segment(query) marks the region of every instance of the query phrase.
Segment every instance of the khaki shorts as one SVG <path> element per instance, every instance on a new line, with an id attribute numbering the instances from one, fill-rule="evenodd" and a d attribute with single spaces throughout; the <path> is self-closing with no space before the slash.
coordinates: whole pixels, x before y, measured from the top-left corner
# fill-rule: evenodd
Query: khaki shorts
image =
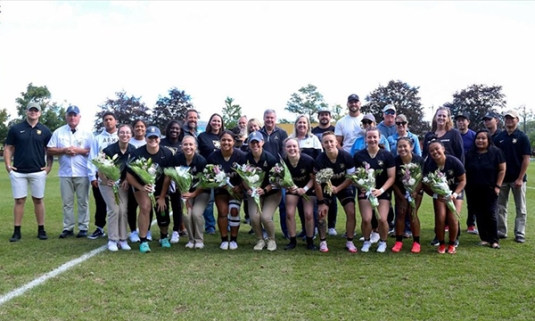
<path id="1" fill-rule="evenodd" d="M 31 173 L 19 173 L 13 170 L 11 170 L 9 174 L 11 181 L 13 197 L 14 199 L 18 199 L 27 197 L 28 191 L 28 185 L 30 185 L 31 193 L 32 197 L 38 199 L 42 199 L 44 196 L 47 175 L 45 170 L 39 172 Z"/>

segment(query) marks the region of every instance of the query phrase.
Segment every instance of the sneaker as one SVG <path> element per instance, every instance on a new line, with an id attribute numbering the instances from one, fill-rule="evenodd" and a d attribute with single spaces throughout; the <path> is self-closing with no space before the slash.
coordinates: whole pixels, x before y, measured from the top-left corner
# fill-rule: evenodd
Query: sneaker
<path id="1" fill-rule="evenodd" d="M 393 236 L 391 235 L 395 235 L 395 229 L 396 228 L 393 227 L 389 228 L 388 235 Z"/>
<path id="2" fill-rule="evenodd" d="M 162 248 L 170 248 L 171 246 L 171 245 L 168 238 L 163 238 L 159 240 L 159 242 Z"/>
<path id="3" fill-rule="evenodd" d="M 152 241 L 153 240 L 152 235 L 150 230 L 148 231 L 147 232 L 146 238 L 148 241 Z"/>
<path id="4" fill-rule="evenodd" d="M 59 236 L 60 239 L 66 238 L 70 236 L 73 236 L 74 235 L 73 231 L 67 230 L 63 230 L 61 234 Z"/>
<path id="5" fill-rule="evenodd" d="M 421 245 L 418 243 L 414 242 L 412 246 L 411 251 L 413 253 L 420 253 L 421 249 Z"/>
<path id="6" fill-rule="evenodd" d="M 109 240 L 107 246 L 108 250 L 112 252 L 114 252 L 118 251 L 118 249 L 117 242 L 112 240 Z"/>
<path id="7" fill-rule="evenodd" d="M 230 241 L 229 245 L 228 249 L 229 247 L 229 250 L 236 250 L 238 247 L 238 245 L 236 241 Z"/>
<path id="8" fill-rule="evenodd" d="M 329 251 L 327 244 L 327 241 L 322 241 L 321 240 L 320 245 L 319 249 L 321 253 L 322 252 L 325 253 Z"/>
<path id="9" fill-rule="evenodd" d="M 228 250 L 229 246 L 229 242 L 227 241 L 223 241 L 222 243 L 221 241 L 220 248 L 222 250 Z"/>
<path id="10" fill-rule="evenodd" d="M 450 254 L 455 254 L 456 252 L 456 247 L 453 245 L 449 245 L 448 248 L 447 252 Z"/>
<path id="11" fill-rule="evenodd" d="M 151 251 L 149 246 L 148 242 L 142 242 L 141 244 L 140 242 L 139 249 L 141 253 L 147 253 Z"/>
<path id="12" fill-rule="evenodd" d="M 173 231 L 172 234 L 170 241 L 170 243 L 178 243 L 179 241 L 179 233 L 177 231 Z"/>
<path id="13" fill-rule="evenodd" d="M 378 247 L 376 251 L 379 253 L 384 253 L 386 251 L 387 247 L 387 243 L 384 241 L 380 241 Z"/>
<path id="14" fill-rule="evenodd" d="M 365 240 L 364 236 L 363 236 L 359 238 L 359 241 L 362 242 Z"/>
<path id="15" fill-rule="evenodd" d="M 40 240 L 47 240 L 48 238 L 47 233 L 46 235 L 46 231 L 42 230 L 38 232 L 37 238 Z"/>
<path id="16" fill-rule="evenodd" d="M 257 251 L 260 251 L 264 249 L 266 245 L 265 241 L 263 240 L 265 239 L 259 239 L 256 244 L 253 249 Z"/>
<path id="17" fill-rule="evenodd" d="M 403 238 L 408 239 L 412 237 L 412 232 L 410 231 L 405 231 L 403 235 Z"/>
<path id="18" fill-rule="evenodd" d="M 306 238 L 306 233 L 304 230 L 300 232 L 300 233 L 296 235 L 296 238 Z"/>
<path id="19" fill-rule="evenodd" d="M 183 229 L 185 230 L 182 230 L 178 232 L 179 236 L 179 237 L 183 237 L 187 236 L 187 230 Z"/>
<path id="20" fill-rule="evenodd" d="M 126 240 L 121 240 L 123 241 L 119 241 L 118 245 L 120 249 L 127 251 L 131 250 L 131 248 L 127 242 Z"/>
<path id="21" fill-rule="evenodd" d="M 401 251 L 403 244 L 402 242 L 396 241 L 395 245 L 392 248 L 392 252 L 397 253 Z"/>
<path id="22" fill-rule="evenodd" d="M 77 233 L 76 238 L 87 238 L 87 230 L 80 230 L 78 234 Z"/>
<path id="23" fill-rule="evenodd" d="M 197 249 L 203 249 L 204 247 L 204 243 L 200 242 L 196 242 L 194 248 Z"/>
<path id="24" fill-rule="evenodd" d="M 101 228 L 97 228 L 92 234 L 87 237 L 90 239 L 96 239 L 100 237 L 105 237 L 106 235 Z"/>
<path id="25" fill-rule="evenodd" d="M 267 243 L 267 250 L 270 251 L 275 251 L 277 248 L 276 241 L 273 239 L 269 239 Z"/>
<path id="26" fill-rule="evenodd" d="M 285 250 L 291 250 L 296 248 L 296 243 L 291 242 L 285 246 L 284 249 Z"/>
<path id="27" fill-rule="evenodd" d="M 440 245 L 440 244 L 439 240 L 435 237 L 430 243 L 430 245 L 435 246 L 435 247 Z"/>
<path id="28" fill-rule="evenodd" d="M 446 245 L 444 244 L 439 244 L 437 252 L 440 254 L 444 254 L 446 251 Z"/>
<path id="29" fill-rule="evenodd" d="M 365 253 L 369 252 L 369 250 L 371 246 L 371 242 L 369 241 L 364 241 L 364 243 L 361 249 L 361 251 Z"/>
<path id="30" fill-rule="evenodd" d="M 379 233 L 375 232 L 372 232 L 370 238 L 370 242 L 373 244 L 377 243 L 380 239 L 380 237 Z"/>
<path id="31" fill-rule="evenodd" d="M 478 231 L 475 226 L 469 226 L 466 231 L 466 232 L 470 234 L 474 234 L 477 235 L 478 233 Z"/>
<path id="32" fill-rule="evenodd" d="M 459 245 L 459 240 L 457 240 L 459 239 L 455 240 L 455 241 L 454 245 L 456 249 Z"/>
<path id="33" fill-rule="evenodd" d="M 357 251 L 357 249 L 354 244 L 353 241 L 346 241 L 346 246 L 347 250 L 351 253 L 356 253 Z"/>
<path id="34" fill-rule="evenodd" d="M 335 228 L 329 228 L 328 231 L 328 235 L 331 236 L 336 236 L 337 234 L 337 232 Z"/>
<path id="35" fill-rule="evenodd" d="M 308 244 L 306 247 L 307 249 L 313 251 L 317 250 L 317 247 L 312 243 L 313 244 Z"/>
<path id="36" fill-rule="evenodd" d="M 193 249 L 195 245 L 193 242 L 189 241 L 185 246 L 185 248 Z"/>
<path id="37" fill-rule="evenodd" d="M 517 243 L 525 243 L 525 238 L 521 236 L 516 236 L 514 241 Z"/>
<path id="38" fill-rule="evenodd" d="M 131 243 L 135 243 L 140 242 L 140 240 L 139 235 L 137 230 L 132 232 L 131 231 L 129 238 Z"/>
<path id="39" fill-rule="evenodd" d="M 16 242 L 20 240 L 21 238 L 21 234 L 19 233 L 14 233 L 10 239 L 10 242 Z"/>

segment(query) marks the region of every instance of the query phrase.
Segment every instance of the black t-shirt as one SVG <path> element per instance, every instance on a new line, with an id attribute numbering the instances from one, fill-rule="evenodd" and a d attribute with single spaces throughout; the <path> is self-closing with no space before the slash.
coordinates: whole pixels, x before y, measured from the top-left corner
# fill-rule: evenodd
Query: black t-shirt
<path id="1" fill-rule="evenodd" d="M 324 133 L 327 131 L 331 131 L 333 132 L 335 131 L 335 127 L 331 125 L 332 126 L 330 126 L 326 128 L 320 128 L 319 126 L 315 127 L 311 130 L 312 133 L 317 136 L 321 143 L 323 134 Z"/>
<path id="2" fill-rule="evenodd" d="M 401 166 L 405 164 L 404 163 L 399 155 L 394 158 L 396 169 L 396 177 L 395 182 L 394 184 L 399 188 L 402 193 L 405 193 L 405 188 L 402 182 L 403 176 L 403 175 L 401 171 Z M 424 162 L 423 158 L 413 153 L 412 158 L 410 163 L 418 164 L 421 168 L 421 172 L 423 172 Z"/>
<path id="3" fill-rule="evenodd" d="M 241 184 L 242 180 L 238 174 L 233 168 L 235 168 L 235 163 L 240 165 L 245 154 L 235 147 L 228 161 L 224 159 L 221 150 L 214 151 L 208 158 L 207 161 L 208 164 L 220 165 L 222 170 L 230 177 L 230 183 L 234 186 Z"/>
<path id="4" fill-rule="evenodd" d="M 292 176 L 293 181 L 298 188 L 302 188 L 306 186 L 310 179 L 310 175 L 314 173 L 314 159 L 306 154 L 301 154 L 298 162 L 296 166 L 297 167 L 293 167 L 287 157 L 284 160 Z"/>
<path id="5" fill-rule="evenodd" d="M 277 159 L 271 154 L 263 149 L 259 162 L 255 162 L 252 152 L 250 152 L 244 155 L 240 164 L 246 164 L 248 163 L 261 169 L 265 173 L 263 182 L 262 183 L 261 188 L 264 188 L 269 185 L 269 172 L 273 166 L 277 163 Z M 273 194 L 277 190 L 271 190 L 267 195 Z"/>
<path id="6" fill-rule="evenodd" d="M 174 155 L 182 151 L 181 145 L 181 141 L 179 141 L 175 143 L 170 142 L 169 139 L 165 138 L 162 138 L 160 142 L 160 146 L 163 146 L 169 149 L 170 149 L 173 154 Z"/>
<path id="7" fill-rule="evenodd" d="M 126 164 L 131 157 L 132 159 L 133 153 L 137 148 L 133 145 L 128 143 L 127 149 L 123 155 L 119 146 L 119 141 L 110 145 L 103 149 L 103 153 L 108 157 L 112 158 L 116 155 L 118 155 L 114 162 L 117 164 L 122 166 L 121 179 L 122 181 L 126 175 Z"/>
<path id="8" fill-rule="evenodd" d="M 455 129 L 451 129 L 442 136 L 437 138 L 444 146 L 447 155 L 448 154 L 454 156 L 458 159 L 464 164 L 464 150 L 462 137 L 459 131 Z M 433 132 L 429 132 L 425 135 L 422 152 L 422 156 L 425 160 L 428 155 L 428 146 L 430 139 L 436 134 Z M 428 162 L 433 160 L 427 159 Z"/>
<path id="9" fill-rule="evenodd" d="M 203 132 L 197 136 L 198 146 L 198 150 L 201 155 L 207 160 L 211 153 L 215 151 L 220 149 L 220 136 L 217 134 L 207 132 Z"/>
<path id="10" fill-rule="evenodd" d="M 510 134 L 510 135 L 504 130 L 494 138 L 495 145 L 502 150 L 506 163 L 506 173 L 504 178 L 504 182 L 514 182 L 519 176 L 524 155 L 531 155 L 531 148 L 529 140 L 525 133 L 517 129 Z M 524 175 L 523 181 L 527 181 L 527 175 Z"/>
<path id="11" fill-rule="evenodd" d="M 448 185 L 451 191 L 454 192 L 459 183 L 458 177 L 466 173 L 463 165 L 460 160 L 455 157 L 450 155 L 446 155 L 446 159 L 444 167 L 441 171 L 446 177 Z M 424 177 L 428 174 L 437 171 L 438 167 L 435 161 L 431 159 L 431 161 L 428 160 L 425 164 L 423 173 Z"/>
<path id="12" fill-rule="evenodd" d="M 45 153 L 47 145 L 52 135 L 51 131 L 44 125 L 38 122 L 33 128 L 26 120 L 13 126 L 9 129 L 5 144 L 14 146 L 15 150 L 14 153 L 12 166 L 17 168 L 16 172 L 23 173 L 31 173 L 40 172 L 42 168 L 46 166 Z"/>
<path id="13" fill-rule="evenodd" d="M 185 166 L 190 167 L 190 174 L 194 177 L 192 181 L 192 186 L 195 186 L 199 180 L 195 177 L 198 173 L 202 173 L 206 166 L 207 162 L 205 158 L 198 154 L 194 154 L 194 155 L 190 164 L 188 164 L 185 155 L 181 152 L 179 152 L 173 156 L 172 162 L 172 166 Z M 197 188 L 190 188 L 190 192 L 194 191 Z"/>
<path id="14" fill-rule="evenodd" d="M 369 164 L 369 166 L 375 170 L 381 170 L 381 173 L 376 176 L 376 187 L 382 187 L 388 179 L 388 175 L 387 170 L 390 168 L 395 167 L 395 163 L 393 155 L 388 151 L 380 148 L 374 158 L 370 157 L 367 148 L 359 151 L 353 156 L 355 165 L 356 168 L 361 167 L 365 167 L 365 164 Z"/>
<path id="15" fill-rule="evenodd" d="M 344 150 L 338 149 L 338 154 L 335 162 L 331 162 L 326 153 L 322 152 L 318 157 L 315 162 L 314 168 L 316 173 L 325 168 L 331 168 L 334 173 L 331 179 L 332 186 L 338 186 L 343 183 L 346 179 L 346 174 L 354 172 L 354 161 L 350 154 Z"/>
<path id="16" fill-rule="evenodd" d="M 162 187 L 165 176 L 163 173 L 163 168 L 173 166 L 173 154 L 169 149 L 165 148 L 160 148 L 156 154 L 150 154 L 147 149 L 147 145 L 144 145 L 135 150 L 132 154 L 133 160 L 144 158 L 147 160 L 152 159 L 152 164 L 158 164 L 160 174 L 157 179 L 156 184 L 155 190 L 155 195 L 159 195 Z M 145 185 L 145 183 L 128 167 L 128 172 L 133 175 L 140 184 Z"/>
<path id="17" fill-rule="evenodd" d="M 500 149 L 494 146 L 489 146 L 487 153 L 477 153 L 476 149 L 470 151 L 466 156 L 465 166 L 466 172 L 466 188 L 469 189 L 484 188 L 494 188 L 496 184 L 498 172 L 499 164 L 504 163 L 505 159 Z"/>

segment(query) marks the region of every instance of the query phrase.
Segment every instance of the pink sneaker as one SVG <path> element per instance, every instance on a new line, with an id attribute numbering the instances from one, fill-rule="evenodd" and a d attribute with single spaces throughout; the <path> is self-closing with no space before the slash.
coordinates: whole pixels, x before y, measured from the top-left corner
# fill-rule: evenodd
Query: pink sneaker
<path id="1" fill-rule="evenodd" d="M 446 251 L 446 245 L 444 244 L 440 244 L 442 245 L 439 245 L 438 249 L 438 253 L 440 254 L 444 254 Z"/>
<path id="2" fill-rule="evenodd" d="M 402 242 L 397 241 L 393 247 L 392 248 L 392 252 L 397 253 L 401 251 L 403 244 Z"/>
<path id="3" fill-rule="evenodd" d="M 414 242 L 412 246 L 411 251 L 413 253 L 420 253 L 421 249 L 421 247 L 419 243 Z"/>
<path id="4" fill-rule="evenodd" d="M 325 253 L 329 251 L 328 247 L 327 246 L 327 242 L 325 241 L 321 241 L 320 244 L 320 252 L 324 252 Z"/>
<path id="5" fill-rule="evenodd" d="M 352 241 L 346 241 L 346 247 L 350 253 L 356 253 L 357 251 L 357 249 Z"/>

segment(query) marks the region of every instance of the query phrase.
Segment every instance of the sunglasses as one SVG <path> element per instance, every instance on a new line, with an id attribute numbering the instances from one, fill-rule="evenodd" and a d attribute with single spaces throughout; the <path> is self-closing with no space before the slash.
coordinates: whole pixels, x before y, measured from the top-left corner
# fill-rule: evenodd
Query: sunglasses
<path id="1" fill-rule="evenodd" d="M 372 121 L 367 120 L 363 120 L 362 122 L 364 125 L 368 125 L 372 124 Z"/>
<path id="2" fill-rule="evenodd" d="M 396 112 L 392 110 L 388 110 L 384 112 L 386 115 L 395 115 Z"/>
<path id="3" fill-rule="evenodd" d="M 404 121 L 400 122 L 396 122 L 396 125 L 399 126 L 404 126 L 408 123 Z"/>

